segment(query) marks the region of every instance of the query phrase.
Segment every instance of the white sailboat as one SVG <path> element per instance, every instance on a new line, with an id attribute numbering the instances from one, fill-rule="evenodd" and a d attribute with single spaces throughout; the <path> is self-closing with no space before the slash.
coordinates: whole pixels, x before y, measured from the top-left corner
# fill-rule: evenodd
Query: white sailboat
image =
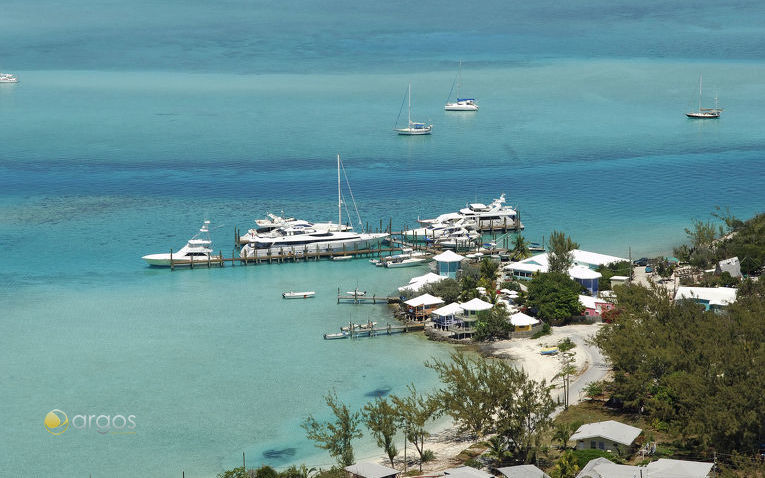
<path id="1" fill-rule="evenodd" d="M 424 135 L 431 134 L 432 124 L 428 124 L 420 122 L 413 122 L 411 119 L 411 83 L 410 81 L 408 91 L 408 126 L 404 128 L 394 128 L 399 135 Z"/>
<path id="2" fill-rule="evenodd" d="M 698 111 L 686 113 L 686 116 L 690 118 L 705 119 L 711 119 L 720 118 L 720 113 L 724 110 L 718 106 L 718 99 L 715 95 L 715 108 L 702 108 L 702 76 L 700 73 L 699 84 Z"/>
<path id="3" fill-rule="evenodd" d="M 449 102 L 448 100 L 443 110 L 450 111 L 477 111 L 479 108 L 475 98 L 461 98 L 461 89 L 462 85 L 461 68 L 462 62 L 460 59 L 457 76 L 455 82 L 457 86 L 457 96 L 455 102 Z M 451 94 L 454 88 L 454 82 L 452 86 L 452 91 L 450 91 L 449 98 L 451 98 Z"/>

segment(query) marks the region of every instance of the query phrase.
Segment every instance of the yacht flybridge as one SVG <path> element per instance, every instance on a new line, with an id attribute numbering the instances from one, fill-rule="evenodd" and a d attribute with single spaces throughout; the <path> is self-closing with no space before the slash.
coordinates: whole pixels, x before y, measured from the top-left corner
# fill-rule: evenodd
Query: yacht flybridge
<path id="1" fill-rule="evenodd" d="M 214 255 L 211 247 L 212 243 L 209 234 L 209 230 L 210 220 L 205 220 L 198 233 L 190 239 L 184 247 L 174 253 L 165 253 L 145 255 L 141 258 L 151 266 L 167 267 L 171 266 L 171 261 L 173 266 L 181 266 L 194 265 L 191 263 L 206 263 L 210 261 L 218 261 L 221 259 L 219 255 Z"/>
<path id="2" fill-rule="evenodd" d="M 343 198 L 340 176 L 341 169 L 345 172 L 339 154 L 337 160 L 338 210 L 338 223 L 313 223 L 291 219 L 271 218 L 274 228 L 265 232 L 259 232 L 251 230 L 243 238 L 247 244 L 240 250 L 240 257 L 254 257 L 277 253 L 292 253 L 297 255 L 312 252 L 324 252 L 351 251 L 355 249 L 366 249 L 379 244 L 389 234 L 379 233 L 355 232 L 352 227 L 342 225 L 342 209 L 345 204 L 347 214 L 347 206 Z M 352 201 L 360 226 L 361 224 L 360 216 L 353 200 Z M 354 198 L 346 176 L 346 182 L 351 198 Z"/>

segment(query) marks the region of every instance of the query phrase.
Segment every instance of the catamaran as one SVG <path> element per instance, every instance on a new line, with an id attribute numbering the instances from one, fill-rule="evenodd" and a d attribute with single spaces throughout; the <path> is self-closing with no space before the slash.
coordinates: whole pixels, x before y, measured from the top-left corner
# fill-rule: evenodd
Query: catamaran
<path id="1" fill-rule="evenodd" d="M 411 83 L 410 81 L 408 91 L 408 126 L 404 128 L 393 128 L 400 135 L 424 135 L 431 134 L 432 124 L 428 124 L 420 122 L 413 122 L 411 119 Z"/>
<path id="2" fill-rule="evenodd" d="M 449 94 L 449 99 L 456 83 L 457 87 L 457 96 L 455 102 L 449 102 L 448 99 L 444 109 L 447 111 L 477 111 L 479 108 L 475 98 L 461 98 L 462 79 L 461 74 L 462 62 L 460 59 L 457 76 L 452 86 L 452 89 Z"/>
<path id="3" fill-rule="evenodd" d="M 321 226 L 289 223 L 265 233 L 248 234 L 248 243 L 240 250 L 240 257 L 247 258 L 272 254 L 297 254 L 316 252 L 328 252 L 351 251 L 355 249 L 367 249 L 379 244 L 389 234 L 379 233 L 355 232 L 352 227 L 342 225 L 342 208 L 345 203 L 342 198 L 342 190 L 340 178 L 340 172 L 343 168 L 339 153 L 337 159 L 338 211 L 338 224 L 325 223 Z M 353 200 L 359 224 L 361 224 L 361 219 Z M 352 199 L 353 195 L 346 177 L 346 182 Z M 351 256 L 339 256 L 351 258 Z"/>
<path id="4" fill-rule="evenodd" d="M 203 263 L 220 261 L 220 255 L 213 255 L 209 233 L 210 220 L 205 220 L 198 233 L 190 239 L 184 247 L 174 253 L 149 254 L 141 258 L 151 266 L 167 267 L 170 266 L 181 266 L 194 265 L 191 263 Z"/>
<path id="5" fill-rule="evenodd" d="M 720 113 L 724 110 L 718 106 L 718 99 L 715 95 L 715 108 L 702 108 L 702 76 L 700 73 L 699 84 L 698 111 L 686 113 L 686 116 L 690 118 L 703 119 L 709 119 L 720 118 Z"/>

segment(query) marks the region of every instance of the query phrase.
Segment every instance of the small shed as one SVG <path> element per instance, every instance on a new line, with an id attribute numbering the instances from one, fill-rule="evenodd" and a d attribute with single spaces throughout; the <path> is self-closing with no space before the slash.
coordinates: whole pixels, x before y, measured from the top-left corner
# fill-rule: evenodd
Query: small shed
<path id="1" fill-rule="evenodd" d="M 642 433 L 642 429 L 628 425 L 612 420 L 607 421 L 584 424 L 571 436 L 570 440 L 576 441 L 576 449 L 592 449 L 611 450 L 623 455 L 627 452 L 632 445 L 635 439 Z"/>
<path id="2" fill-rule="evenodd" d="M 615 275 L 610 278 L 610 285 L 613 290 L 613 287 L 617 285 L 621 285 L 627 283 L 629 280 L 629 276 L 625 276 Z"/>
<path id="3" fill-rule="evenodd" d="M 505 478 L 550 478 L 550 476 L 537 467 L 529 464 L 527 465 L 521 465 L 498 468 L 498 470 Z"/>
<path id="4" fill-rule="evenodd" d="M 514 327 L 514 332 L 531 331 L 532 327 L 540 323 L 541 322 L 537 319 L 521 312 L 518 312 L 510 316 L 510 322 Z"/>
<path id="5" fill-rule="evenodd" d="M 704 306 L 706 310 L 714 310 L 723 308 L 736 301 L 737 292 L 737 288 L 717 287 L 690 287 L 682 286 L 677 289 L 674 301 L 685 300 L 692 300 Z"/>
<path id="6" fill-rule="evenodd" d="M 433 258 L 437 263 L 437 270 L 439 275 L 445 277 L 456 278 L 456 274 L 460 266 L 460 262 L 466 258 L 450 250 L 444 252 L 433 257 Z"/>
<path id="7" fill-rule="evenodd" d="M 360 462 L 355 464 L 345 467 L 346 472 L 348 472 L 349 478 L 394 478 L 398 476 L 400 472 L 398 470 L 391 468 L 372 462 Z"/>

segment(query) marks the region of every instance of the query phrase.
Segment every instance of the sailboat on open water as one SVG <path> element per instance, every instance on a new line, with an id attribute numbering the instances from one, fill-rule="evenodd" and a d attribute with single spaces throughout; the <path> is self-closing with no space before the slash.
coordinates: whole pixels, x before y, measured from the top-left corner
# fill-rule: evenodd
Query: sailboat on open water
<path id="1" fill-rule="evenodd" d="M 456 84 L 457 88 L 457 96 L 455 102 L 450 102 L 448 100 L 443 110 L 450 111 L 476 111 L 479 109 L 475 98 L 461 98 L 462 80 L 461 74 L 462 66 L 462 62 L 460 59 L 458 70 L 458 72 L 449 95 L 449 100 Z"/>
<path id="2" fill-rule="evenodd" d="M 408 91 L 408 126 L 403 128 L 393 128 L 400 135 L 426 135 L 431 134 L 432 124 L 429 124 L 421 122 L 414 122 L 411 118 L 411 83 L 410 81 Z M 398 115 L 401 116 L 401 110 Z M 398 117 L 397 119 L 397 125 L 398 123 Z"/>
<path id="3" fill-rule="evenodd" d="M 686 113 L 686 116 L 690 118 L 703 119 L 711 119 L 720 118 L 720 113 L 724 110 L 718 106 L 718 99 L 715 95 L 715 104 L 714 108 L 702 108 L 702 76 L 700 73 L 699 84 L 698 111 Z"/>

